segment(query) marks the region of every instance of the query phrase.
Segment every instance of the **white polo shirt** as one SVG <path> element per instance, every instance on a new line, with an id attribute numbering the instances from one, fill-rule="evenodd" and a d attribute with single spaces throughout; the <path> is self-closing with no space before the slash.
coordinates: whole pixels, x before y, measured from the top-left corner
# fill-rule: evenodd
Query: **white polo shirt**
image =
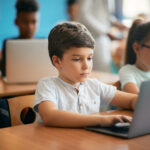
<path id="1" fill-rule="evenodd" d="M 41 121 L 41 117 L 39 116 L 38 109 L 38 104 L 39 104 L 44 101 L 50 101 L 56 104 L 57 108 L 60 110 L 64 110 L 77 113 L 85 114 L 89 114 L 96 113 L 100 112 L 100 105 L 102 100 L 105 104 L 109 104 L 115 95 L 116 91 L 116 87 L 102 83 L 95 79 L 88 79 L 83 83 L 81 83 L 79 87 L 79 91 L 77 94 L 76 88 L 70 84 L 65 82 L 58 77 L 48 77 L 40 80 L 37 86 L 37 88 L 35 94 L 34 109 L 37 113 L 37 119 L 40 123 Z"/>

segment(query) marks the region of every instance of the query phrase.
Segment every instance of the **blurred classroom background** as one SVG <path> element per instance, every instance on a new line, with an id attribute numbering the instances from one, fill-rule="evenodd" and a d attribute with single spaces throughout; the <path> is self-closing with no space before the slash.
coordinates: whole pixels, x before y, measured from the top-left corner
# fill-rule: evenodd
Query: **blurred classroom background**
<path id="1" fill-rule="evenodd" d="M 39 11 L 40 17 L 38 29 L 36 35 L 36 37 L 47 37 L 51 28 L 57 23 L 64 20 L 68 20 L 68 16 L 66 10 L 66 0 L 37 0 L 39 3 L 40 9 Z M 0 50 L 2 47 L 2 43 L 4 39 L 17 36 L 19 32 L 14 22 L 16 14 L 16 11 L 15 6 L 16 0 L 0 0 Z"/>
<path id="2" fill-rule="evenodd" d="M 57 23 L 64 20 L 68 20 L 67 8 L 66 1 L 68 0 L 38 0 L 38 1 L 40 5 L 40 21 L 38 30 L 36 34 L 36 37 L 47 37 L 50 29 Z M 18 35 L 18 31 L 17 28 L 14 23 L 15 15 L 16 11 L 15 6 L 16 0 L 0 0 L 0 46 L 0 50 L 2 47 L 2 43 L 5 38 L 13 37 Z M 140 13 L 144 13 L 149 14 L 150 12 L 150 0 L 130 0 L 132 1 L 126 0 L 115 0 L 116 2 L 116 14 L 115 14 L 117 18 L 127 25 L 130 26 L 131 22 L 132 19 Z"/>
<path id="3" fill-rule="evenodd" d="M 55 25 L 59 22 L 67 20 L 69 20 L 69 18 L 67 10 L 67 0 L 37 0 L 39 3 L 40 9 L 39 11 L 40 17 L 38 29 L 36 33 L 35 37 L 39 38 L 37 37 L 47 38 L 50 30 Z M 115 10 L 113 15 L 120 21 L 128 27 L 130 27 L 131 24 L 133 20 L 136 16 L 140 14 L 144 14 L 149 15 L 150 13 L 150 0 L 131 0 L 133 1 L 125 0 L 114 0 L 114 4 L 115 4 L 114 9 Z M 0 52 L 2 48 L 2 44 L 4 40 L 5 39 L 17 36 L 19 32 L 14 22 L 16 14 L 16 11 L 15 6 L 16 0 L 0 0 Z M 124 47 L 125 41 L 121 41 L 119 47 L 117 42 L 113 42 L 112 47 L 112 54 L 111 54 L 113 58 L 114 64 L 112 64 L 112 73 L 118 73 L 118 69 L 120 66 L 122 60 L 123 54 L 122 50 Z M 120 49 L 119 52 L 115 53 L 117 48 Z"/>
<path id="4" fill-rule="evenodd" d="M 70 20 L 70 18 L 68 14 L 68 8 L 67 4 L 68 0 L 37 0 L 39 3 L 40 8 L 39 11 L 40 17 L 39 24 L 35 37 L 38 38 L 38 37 L 43 38 L 47 38 L 50 31 L 56 24 L 63 21 Z M 150 0 L 106 0 L 111 3 L 114 2 L 114 11 L 112 15 L 114 16 L 121 22 L 129 28 L 134 18 L 140 14 L 141 17 L 149 16 L 150 12 Z M 18 29 L 14 22 L 16 16 L 16 12 L 15 5 L 17 0 L 0 0 L 0 53 L 1 53 L 3 41 L 8 38 L 17 37 L 19 33 Z M 118 74 L 118 71 L 122 64 L 125 50 L 126 37 L 122 39 L 119 41 L 112 41 L 111 50 L 110 50 L 112 58 L 113 61 L 111 65 L 112 69 L 111 72 L 112 74 L 109 73 L 107 74 L 100 70 L 98 71 L 100 72 L 95 72 L 90 76 L 96 78 L 101 81 L 107 83 L 112 84 L 119 80 Z M 8 84 L 4 82 L 2 78 L 0 78 L 0 98 L 2 99 L 9 98 L 13 96 L 20 96 L 30 94 L 34 94 L 36 88 L 36 84 L 23 85 L 19 84 L 18 85 Z M 116 30 L 112 28 L 112 32 L 116 32 Z M 72 7 L 75 8 L 75 14 L 77 10 L 77 7 Z M 83 0 L 76 0 L 78 1 L 82 1 Z M 33 96 L 32 99 L 33 101 Z"/>

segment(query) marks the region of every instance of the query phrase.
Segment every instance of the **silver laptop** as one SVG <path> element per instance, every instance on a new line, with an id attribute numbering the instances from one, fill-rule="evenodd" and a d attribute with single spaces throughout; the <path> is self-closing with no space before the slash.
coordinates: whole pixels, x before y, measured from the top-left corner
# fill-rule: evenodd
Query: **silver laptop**
<path id="1" fill-rule="evenodd" d="M 32 39 L 28 40 L 22 39 L 24 40 L 18 39 L 20 40 L 8 40 L 6 44 L 6 76 L 5 81 L 8 83 L 36 83 L 40 78 L 48 76 L 53 76 L 57 75 L 57 71 L 55 67 L 52 64 L 49 57 L 48 50 L 48 40 L 46 39 Z"/>
<path id="2" fill-rule="evenodd" d="M 103 133 L 113 135 L 125 138 L 131 138 L 144 135 L 150 133 L 150 81 L 145 81 L 141 84 L 139 96 L 137 101 L 136 106 L 134 113 L 132 122 L 130 126 L 123 126 L 117 125 L 117 124 L 111 127 L 106 127 L 94 126 L 86 127 L 87 130 Z"/>

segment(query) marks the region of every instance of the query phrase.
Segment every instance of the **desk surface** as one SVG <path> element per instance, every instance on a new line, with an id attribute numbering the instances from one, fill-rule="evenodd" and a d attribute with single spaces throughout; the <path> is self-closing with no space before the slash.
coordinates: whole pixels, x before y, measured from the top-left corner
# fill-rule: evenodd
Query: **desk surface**
<path id="1" fill-rule="evenodd" d="M 17 96 L 29 94 L 33 94 L 34 93 L 36 88 L 36 84 L 6 84 L 0 77 L 0 98 L 10 96 Z"/>
<path id="2" fill-rule="evenodd" d="M 36 150 L 97 150 L 101 149 L 104 150 L 149 150 L 150 148 L 150 135 L 147 135 L 127 140 L 128 139 L 123 139 L 116 137 L 98 133 L 93 132 L 82 129 L 62 128 L 58 128 L 46 127 L 40 124 L 35 123 L 33 124 L 24 125 L 11 127 L 10 128 L 0 129 L 0 150 L 25 150 L 29 149 Z M 123 114 L 127 113 L 125 112 L 126 113 L 121 113 Z"/>
<path id="3" fill-rule="evenodd" d="M 32 94 L 34 93 L 36 88 L 36 84 L 6 84 L 0 77 L 0 99 L 1 97 L 14 96 L 18 96 L 28 94 Z M 117 81 L 118 79 L 119 81 L 119 79 L 118 75 L 110 74 L 111 73 L 97 72 L 92 72 L 90 76 L 92 78 L 96 78 L 101 81 L 107 83 L 113 83 Z"/>

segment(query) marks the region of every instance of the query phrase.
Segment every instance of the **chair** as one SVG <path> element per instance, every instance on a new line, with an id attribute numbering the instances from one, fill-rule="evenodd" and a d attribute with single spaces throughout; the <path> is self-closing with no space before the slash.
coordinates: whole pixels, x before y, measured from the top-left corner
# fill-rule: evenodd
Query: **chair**
<path id="1" fill-rule="evenodd" d="M 118 82 L 117 80 L 114 84 L 113 82 L 113 86 L 116 86 L 117 90 L 121 90 L 121 84 L 119 79 Z"/>
<path id="2" fill-rule="evenodd" d="M 22 116 L 26 115 L 29 109 L 30 106 L 30 111 L 31 109 L 33 113 L 29 115 L 33 117 L 31 118 L 34 118 L 33 122 L 34 122 L 36 117 L 35 114 L 31 108 L 33 107 L 34 97 L 34 95 L 26 95 L 24 96 L 20 96 L 12 98 L 9 98 L 8 100 L 10 115 L 11 124 L 12 126 L 17 125 L 23 124 L 23 122 L 21 118 L 21 116 Z M 25 111 L 22 111 L 23 110 Z"/>

